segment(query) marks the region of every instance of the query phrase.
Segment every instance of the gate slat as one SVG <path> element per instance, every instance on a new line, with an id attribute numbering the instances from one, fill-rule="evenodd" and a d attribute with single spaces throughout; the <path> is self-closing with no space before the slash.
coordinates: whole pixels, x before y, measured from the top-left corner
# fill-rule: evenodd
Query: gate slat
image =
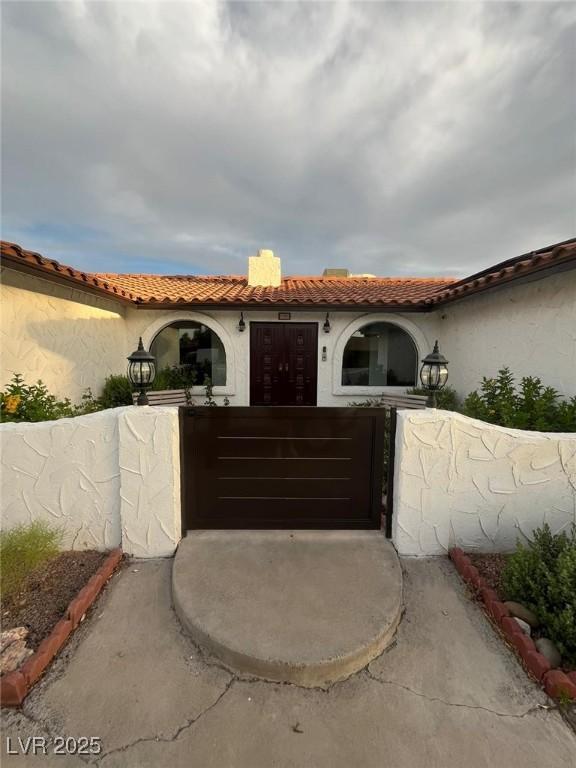
<path id="1" fill-rule="evenodd" d="M 282 407 L 278 408 L 200 408 L 182 408 L 182 466 L 184 521 L 186 528 L 380 528 L 382 489 L 384 414 L 380 409 Z"/>

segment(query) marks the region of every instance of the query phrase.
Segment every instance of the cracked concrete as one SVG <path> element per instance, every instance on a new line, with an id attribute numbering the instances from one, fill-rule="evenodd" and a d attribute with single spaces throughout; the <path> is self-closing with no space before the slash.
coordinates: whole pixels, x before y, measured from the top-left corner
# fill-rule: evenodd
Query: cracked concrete
<path id="1" fill-rule="evenodd" d="M 576 738 L 546 695 L 530 680 L 469 598 L 449 562 L 442 560 L 403 560 L 406 610 L 394 644 L 357 675 L 326 689 L 306 689 L 237 675 L 192 644 L 181 628 L 170 606 L 170 560 L 134 564 L 114 579 L 91 618 L 79 630 L 64 654 L 26 701 L 22 712 L 3 711 L 3 766 L 84 766 L 88 763 L 106 768 L 188 767 L 245 768 L 304 766 L 314 768 L 381 768 L 384 764 L 399 768 L 537 768 L 566 768 L 576 753 Z M 6 737 L 55 736 L 101 736 L 104 753 L 94 758 L 6 755 Z"/>

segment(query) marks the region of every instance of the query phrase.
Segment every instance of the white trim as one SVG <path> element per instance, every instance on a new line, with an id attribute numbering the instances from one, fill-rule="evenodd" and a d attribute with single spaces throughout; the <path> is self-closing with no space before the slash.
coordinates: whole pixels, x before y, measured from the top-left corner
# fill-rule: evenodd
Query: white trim
<path id="1" fill-rule="evenodd" d="M 347 342 L 353 333 L 369 323 L 384 322 L 397 326 L 408 333 L 415 345 L 419 361 L 424 355 L 424 350 L 428 349 L 430 345 L 428 340 L 423 332 L 415 323 L 408 319 L 395 314 L 375 313 L 367 313 L 351 321 L 341 332 L 334 347 L 333 356 L 332 383 L 332 395 L 341 395 L 356 396 L 361 395 L 374 397 L 381 393 L 397 393 L 404 392 L 410 387 L 388 386 L 345 386 L 341 384 L 343 353 Z M 418 386 L 417 380 L 414 386 Z"/>
<path id="2" fill-rule="evenodd" d="M 181 311 L 179 312 L 172 312 L 168 315 L 164 314 L 148 325 L 141 335 L 145 348 L 149 349 L 152 342 L 159 332 L 165 328 L 179 321 L 194 321 L 205 325 L 218 335 L 224 347 L 226 358 L 226 384 L 213 387 L 213 395 L 236 395 L 236 377 L 235 352 L 233 343 L 227 330 L 217 319 L 210 315 L 195 311 Z M 200 395 L 204 393 L 204 386 L 195 386 L 190 389 L 192 394 Z"/>

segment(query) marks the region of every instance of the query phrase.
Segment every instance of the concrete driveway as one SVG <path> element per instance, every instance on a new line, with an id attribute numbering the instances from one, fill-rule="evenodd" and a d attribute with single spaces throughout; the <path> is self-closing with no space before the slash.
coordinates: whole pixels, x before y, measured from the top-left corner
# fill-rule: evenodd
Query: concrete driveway
<path id="1" fill-rule="evenodd" d="M 304 689 L 288 684 L 276 684 L 234 675 L 213 659 L 204 656 L 184 634 L 172 610 L 170 584 L 171 561 L 137 562 L 115 577 L 94 611 L 48 674 L 27 699 L 22 712 L 3 711 L 2 756 L 4 766 L 59 766 L 95 764 L 107 767 L 268 768 L 272 766 L 314 768 L 383 768 L 564 768 L 575 763 L 576 737 L 548 698 L 528 678 L 474 604 L 467 599 L 450 563 L 444 560 L 403 560 L 406 611 L 393 645 L 363 671 L 327 690 Z M 103 750 L 98 757 L 51 755 L 53 736 L 100 736 Z M 34 735 L 46 737 L 48 755 L 7 755 L 7 736 L 13 751 L 23 751 L 18 742 Z"/>

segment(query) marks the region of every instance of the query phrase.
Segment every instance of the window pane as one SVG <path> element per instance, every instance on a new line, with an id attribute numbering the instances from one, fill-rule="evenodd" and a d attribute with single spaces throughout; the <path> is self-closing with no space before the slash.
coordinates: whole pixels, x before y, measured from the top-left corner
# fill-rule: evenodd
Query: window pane
<path id="1" fill-rule="evenodd" d="M 164 328 L 155 338 L 151 345 L 151 352 L 156 358 L 158 372 L 176 366 L 188 380 L 192 380 L 196 385 L 203 385 L 207 379 L 211 379 L 213 385 L 217 386 L 226 384 L 226 360 L 224 347 L 218 335 L 208 327 L 199 323 L 190 321 L 181 321 Z"/>
<path id="2" fill-rule="evenodd" d="M 372 323 L 355 332 L 348 341 L 345 348 L 343 358 L 342 384 L 346 386 L 415 386 L 417 369 L 417 351 L 411 338 L 403 329 L 388 323 Z"/>

